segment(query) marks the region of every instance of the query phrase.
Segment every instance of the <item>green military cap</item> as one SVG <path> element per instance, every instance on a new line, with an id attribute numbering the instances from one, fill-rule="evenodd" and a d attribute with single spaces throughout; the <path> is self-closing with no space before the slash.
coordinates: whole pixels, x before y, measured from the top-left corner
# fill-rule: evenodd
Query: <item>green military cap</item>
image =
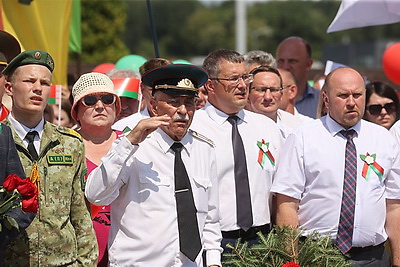
<path id="1" fill-rule="evenodd" d="M 4 74 L 8 74 L 13 71 L 17 68 L 24 65 L 36 64 L 37 65 L 42 65 L 46 67 L 52 72 L 53 72 L 54 66 L 54 61 L 50 54 L 44 51 L 38 50 L 28 50 L 21 53 L 14 58 L 3 71 L 2 73 Z"/>
<path id="2" fill-rule="evenodd" d="M 142 76 L 142 82 L 146 85 L 153 88 L 153 93 L 158 90 L 170 95 L 179 96 L 197 96 L 198 88 L 202 86 L 207 82 L 208 76 L 206 72 L 202 68 L 191 65 L 185 64 L 171 64 L 158 67 L 147 72 Z"/>

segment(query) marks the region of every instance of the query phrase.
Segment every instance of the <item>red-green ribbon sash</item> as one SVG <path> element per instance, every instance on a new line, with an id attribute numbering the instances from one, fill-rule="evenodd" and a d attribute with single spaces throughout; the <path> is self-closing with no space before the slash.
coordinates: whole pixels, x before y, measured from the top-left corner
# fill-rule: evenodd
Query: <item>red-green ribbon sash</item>
<path id="1" fill-rule="evenodd" d="M 274 167 L 275 163 L 275 160 L 272 154 L 269 150 L 269 143 L 265 143 L 264 139 L 261 140 L 263 141 L 257 141 L 257 145 L 259 148 L 258 163 L 262 166 L 260 167 L 264 168 L 267 157 L 268 159 Z"/>
<path id="2" fill-rule="evenodd" d="M 384 169 L 375 161 L 376 159 L 376 154 L 369 155 L 371 154 L 367 153 L 364 155 L 360 154 L 360 158 L 364 161 L 364 164 L 362 172 L 362 176 L 367 180 L 369 179 L 371 169 L 379 176 L 377 177 L 383 178 L 384 173 Z"/>

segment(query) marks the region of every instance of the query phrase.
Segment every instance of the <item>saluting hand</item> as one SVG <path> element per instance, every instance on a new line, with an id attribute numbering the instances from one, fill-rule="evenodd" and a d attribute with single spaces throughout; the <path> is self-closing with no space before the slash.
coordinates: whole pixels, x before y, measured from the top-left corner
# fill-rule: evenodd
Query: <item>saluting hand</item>
<path id="1" fill-rule="evenodd" d="M 167 115 L 162 115 L 164 116 L 157 116 L 141 120 L 133 130 L 126 136 L 130 142 L 134 145 L 136 145 L 143 141 L 148 135 L 159 127 L 162 126 L 168 126 L 170 121 L 171 117 Z"/>

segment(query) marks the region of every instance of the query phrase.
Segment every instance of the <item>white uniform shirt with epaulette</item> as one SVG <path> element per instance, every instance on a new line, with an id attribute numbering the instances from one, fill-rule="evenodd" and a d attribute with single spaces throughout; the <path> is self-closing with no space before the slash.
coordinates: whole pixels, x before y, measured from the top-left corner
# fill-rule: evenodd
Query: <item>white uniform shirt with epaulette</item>
<path id="1" fill-rule="evenodd" d="M 176 206 L 174 191 L 174 153 L 170 148 L 174 141 L 162 129 L 157 129 L 138 145 L 132 145 L 125 136 L 115 141 L 109 153 L 104 157 L 99 167 L 93 170 L 87 180 L 85 192 L 89 201 L 96 205 L 106 205 L 111 204 L 111 225 L 109 242 L 109 266 L 169 266 L 203 266 L 200 252 L 194 264 L 187 257 L 180 253 Z M 216 162 L 214 148 L 209 140 L 195 133 L 189 132 L 181 141 L 184 147 L 182 158 L 189 176 L 197 212 L 198 226 L 203 247 L 207 252 L 207 265 L 220 265 L 220 242 L 221 238 L 218 209 L 218 184 L 216 178 Z"/>
<path id="2" fill-rule="evenodd" d="M 238 126 L 238 130 L 243 140 L 249 179 L 253 218 L 253 226 L 260 226 L 271 223 L 270 200 L 270 189 L 276 169 L 276 163 L 279 157 L 279 150 L 282 140 L 279 129 L 274 121 L 264 115 L 258 114 L 246 110 L 242 110 L 236 115 L 239 117 Z M 208 102 L 203 109 L 196 111 L 190 129 L 191 129 L 209 138 L 214 142 L 217 158 L 217 172 L 219 185 L 220 215 L 221 231 L 227 231 L 236 230 L 240 228 L 237 224 L 236 213 L 236 203 L 233 150 L 232 145 L 232 125 L 227 121 L 228 115 L 217 109 Z"/>

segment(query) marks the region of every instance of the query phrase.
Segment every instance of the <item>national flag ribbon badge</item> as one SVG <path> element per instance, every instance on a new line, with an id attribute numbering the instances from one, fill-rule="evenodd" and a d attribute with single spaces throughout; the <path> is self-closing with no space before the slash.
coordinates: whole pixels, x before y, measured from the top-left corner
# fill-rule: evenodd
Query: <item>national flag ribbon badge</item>
<path id="1" fill-rule="evenodd" d="M 376 159 L 376 154 L 369 155 L 371 154 L 367 153 L 364 155 L 360 154 L 360 158 L 364 161 L 364 165 L 362 171 L 362 176 L 367 180 L 368 180 L 370 175 L 369 174 L 371 169 L 379 176 L 377 177 L 383 178 L 384 173 L 384 169 L 375 161 Z"/>
<path id="2" fill-rule="evenodd" d="M 267 157 L 268 159 L 274 167 L 275 163 L 275 160 L 270 150 L 269 149 L 269 142 L 265 143 L 264 139 L 261 140 L 263 141 L 257 141 L 257 145 L 259 148 L 258 163 L 262 166 L 260 167 L 264 168 Z"/>

